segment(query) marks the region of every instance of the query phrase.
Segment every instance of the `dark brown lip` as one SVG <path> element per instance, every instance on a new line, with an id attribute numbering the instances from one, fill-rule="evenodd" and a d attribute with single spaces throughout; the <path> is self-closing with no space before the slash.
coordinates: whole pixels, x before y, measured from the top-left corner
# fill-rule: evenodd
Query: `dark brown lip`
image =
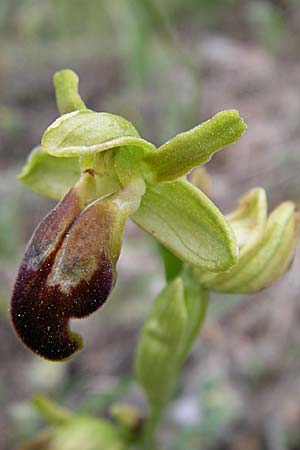
<path id="1" fill-rule="evenodd" d="M 43 220 L 36 230 L 28 246 L 21 264 L 13 292 L 11 303 L 11 315 L 14 326 L 18 335 L 25 345 L 38 355 L 51 360 L 62 360 L 70 356 L 82 347 L 82 337 L 70 331 L 69 326 L 69 320 L 73 318 L 82 318 L 97 310 L 107 299 L 116 280 L 116 274 L 115 267 L 117 256 L 110 255 L 109 247 L 112 236 L 111 225 L 115 217 L 115 211 L 104 202 L 94 203 L 80 213 L 80 202 L 72 189 L 51 213 Z"/>
<path id="2" fill-rule="evenodd" d="M 112 288 L 113 280 L 113 272 L 110 265 L 105 256 L 100 258 L 97 269 L 89 281 L 82 281 L 67 294 L 63 294 L 59 286 L 48 287 L 47 281 L 53 262 L 54 256 L 45 260 L 38 271 L 28 270 L 23 266 L 20 271 L 13 294 L 11 306 L 11 313 L 14 326 L 23 343 L 40 356 L 52 360 L 61 360 L 67 358 L 82 347 L 82 340 L 80 336 L 69 331 L 69 319 L 74 318 L 82 318 L 97 310 L 106 300 Z"/>

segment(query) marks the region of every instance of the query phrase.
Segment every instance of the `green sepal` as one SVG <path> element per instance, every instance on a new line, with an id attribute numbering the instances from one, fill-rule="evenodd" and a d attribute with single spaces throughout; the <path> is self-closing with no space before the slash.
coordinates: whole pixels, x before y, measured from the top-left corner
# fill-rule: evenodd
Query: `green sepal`
<path id="1" fill-rule="evenodd" d="M 140 138 L 137 131 L 130 122 L 123 118 L 114 114 L 96 112 L 85 109 L 83 110 L 71 112 L 60 117 L 53 122 L 47 129 L 43 135 L 41 143 L 44 150 L 54 156 L 64 157 L 75 156 L 84 156 L 127 145 L 137 146 L 141 151 L 152 151 L 155 147 L 150 143 Z"/>
<path id="2" fill-rule="evenodd" d="M 145 161 L 151 174 L 152 180 L 158 182 L 174 180 L 187 173 L 194 167 L 209 161 L 214 153 L 235 142 L 242 136 L 246 129 L 246 126 L 236 110 L 227 110 L 219 113 L 207 121 L 186 132 L 179 134 L 161 146 L 154 152 L 146 155 Z"/>
<path id="3" fill-rule="evenodd" d="M 216 206 L 199 190 L 185 180 L 180 180 L 170 183 L 162 183 L 155 185 L 147 184 L 146 192 L 142 199 L 140 207 L 130 218 L 140 227 L 151 234 L 181 260 L 209 271 L 224 271 L 230 269 L 238 260 L 238 246 L 230 226 Z"/>
<path id="4" fill-rule="evenodd" d="M 45 152 L 41 147 L 36 147 L 30 154 L 25 165 L 18 176 L 20 181 L 33 190 L 41 194 L 56 200 L 60 200 L 66 193 L 80 178 L 80 170 L 78 160 L 78 158 L 67 157 L 57 158 Z"/>
<path id="5" fill-rule="evenodd" d="M 228 293 L 251 293 L 259 291 L 273 283 L 286 272 L 290 265 L 294 256 L 295 248 L 297 242 L 298 226 L 298 216 L 295 212 L 295 205 L 291 202 L 284 202 L 271 213 L 264 228 L 263 233 L 259 233 L 255 240 L 252 240 L 251 245 L 245 245 L 244 250 L 237 265 L 233 267 L 231 271 L 227 273 L 214 275 L 207 273 L 198 273 L 198 281 L 211 290 Z"/>
<path id="6" fill-rule="evenodd" d="M 76 73 L 68 69 L 56 72 L 53 78 L 55 89 L 57 105 L 59 110 L 60 114 L 65 114 L 77 110 L 85 109 L 86 107 L 78 92 L 78 85 L 79 79 Z"/>
<path id="7" fill-rule="evenodd" d="M 181 278 L 176 278 L 164 288 L 155 301 L 152 307 L 144 325 L 139 338 L 135 360 L 135 373 L 139 382 L 144 389 L 147 396 L 152 414 L 161 409 L 162 409 L 169 396 L 176 378 L 177 367 L 180 354 L 182 340 L 186 333 L 187 317 L 186 307 L 184 297 L 184 288 Z"/>

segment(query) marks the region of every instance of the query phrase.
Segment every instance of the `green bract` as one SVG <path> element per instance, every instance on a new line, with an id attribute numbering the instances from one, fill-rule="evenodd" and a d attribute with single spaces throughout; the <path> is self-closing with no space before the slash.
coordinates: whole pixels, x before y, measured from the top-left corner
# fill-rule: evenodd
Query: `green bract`
<path id="1" fill-rule="evenodd" d="M 181 346 L 187 330 L 188 317 L 185 303 L 183 282 L 181 278 L 177 278 L 167 285 L 163 290 L 154 303 L 142 330 L 138 345 L 135 363 L 135 371 L 138 380 L 146 392 L 150 407 L 153 410 L 160 409 L 165 403 L 169 395 L 175 381 L 176 369 L 179 363 L 181 352 Z"/>
<path id="2" fill-rule="evenodd" d="M 180 366 L 184 361 L 200 331 L 205 317 L 208 301 L 207 291 L 198 284 L 191 270 L 188 269 L 182 273 L 182 277 L 176 278 L 169 282 L 159 295 L 152 306 L 147 319 L 141 331 L 135 359 L 135 374 L 146 394 L 150 409 L 150 426 L 154 426 L 168 400 L 175 383 Z"/>
<path id="3" fill-rule="evenodd" d="M 185 306 L 186 308 L 188 321 L 185 334 L 181 344 L 179 360 L 179 364 L 183 363 L 188 355 L 190 350 L 200 333 L 203 323 L 205 319 L 208 305 L 208 291 L 198 283 L 191 268 L 189 267 L 182 273 L 182 277 L 184 286 L 184 292 Z"/>

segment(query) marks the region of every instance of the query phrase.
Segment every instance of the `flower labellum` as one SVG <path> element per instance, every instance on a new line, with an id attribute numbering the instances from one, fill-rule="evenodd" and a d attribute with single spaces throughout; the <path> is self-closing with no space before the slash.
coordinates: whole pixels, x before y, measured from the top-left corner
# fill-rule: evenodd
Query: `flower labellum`
<path id="1" fill-rule="evenodd" d="M 70 319 L 85 317 L 99 308 L 107 299 L 116 281 L 116 265 L 120 251 L 122 234 L 127 214 L 112 196 L 97 200 L 85 207 L 78 191 L 75 187 L 70 190 L 59 204 L 48 215 L 37 228 L 28 246 L 19 270 L 11 302 L 11 314 L 14 326 L 21 340 L 33 351 L 44 358 L 52 360 L 63 360 L 82 348 L 82 339 L 80 335 L 70 332 L 68 323 Z"/>

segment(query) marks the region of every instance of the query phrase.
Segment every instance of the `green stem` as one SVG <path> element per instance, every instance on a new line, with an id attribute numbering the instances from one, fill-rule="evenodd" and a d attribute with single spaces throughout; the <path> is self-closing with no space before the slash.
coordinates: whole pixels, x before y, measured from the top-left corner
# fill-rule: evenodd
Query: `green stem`
<path id="1" fill-rule="evenodd" d="M 56 97 L 57 104 L 60 114 L 65 114 L 74 111 L 82 109 L 86 109 L 86 107 L 78 92 L 78 84 L 79 80 L 77 75 L 71 70 L 61 70 L 63 71 L 56 72 L 54 76 L 54 82 Z"/>
<path id="2" fill-rule="evenodd" d="M 168 401 L 166 397 L 166 400 L 156 405 L 156 407 L 151 409 L 149 418 L 145 424 L 142 437 L 143 449 L 146 450 L 155 450 L 156 445 L 155 444 L 155 437 L 157 428 L 161 420 L 164 411 L 167 405 Z"/>
<path id="3" fill-rule="evenodd" d="M 62 424 L 67 422 L 73 417 L 73 413 L 67 409 L 54 402 L 43 395 L 35 395 L 31 400 L 32 404 L 42 417 L 43 417 L 48 421 L 54 424 Z"/>

